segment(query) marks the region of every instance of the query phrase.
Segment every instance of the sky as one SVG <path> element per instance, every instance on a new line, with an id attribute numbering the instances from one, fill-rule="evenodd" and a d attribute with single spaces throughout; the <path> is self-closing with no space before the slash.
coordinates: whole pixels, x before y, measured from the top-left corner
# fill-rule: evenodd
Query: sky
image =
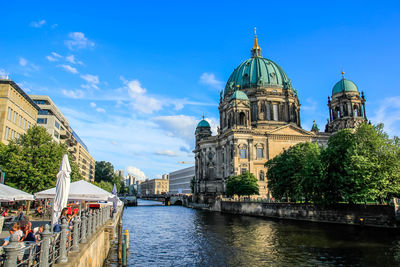
<path id="1" fill-rule="evenodd" d="M 253 27 L 257 27 L 258 40 L 264 57 L 272 60 L 282 67 L 298 92 L 301 108 L 301 121 L 303 129 L 310 130 L 314 119 L 323 131 L 328 117 L 327 99 L 335 83 L 341 79 L 340 71 L 344 70 L 346 78 L 356 83 L 359 89 L 365 93 L 367 116 L 372 123 L 385 123 L 385 129 L 391 136 L 400 134 L 400 1 L 127 1 L 109 1 L 8 1 L 2 4 L 0 44 L 0 75 L 8 75 L 29 94 L 49 95 L 87 146 L 96 161 L 110 161 L 116 169 L 122 169 L 142 179 L 159 177 L 163 174 L 189 166 L 193 163 L 194 131 L 203 114 L 211 124 L 214 135 L 219 121 L 218 106 L 219 94 L 233 70 L 242 62 L 249 58 L 254 36 Z"/>

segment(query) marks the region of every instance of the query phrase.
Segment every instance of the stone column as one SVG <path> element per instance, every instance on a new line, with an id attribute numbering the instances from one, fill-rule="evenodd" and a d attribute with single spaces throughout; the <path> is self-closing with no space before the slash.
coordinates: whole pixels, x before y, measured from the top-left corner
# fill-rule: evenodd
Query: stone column
<path id="1" fill-rule="evenodd" d="M 50 231 L 50 227 L 47 223 L 44 227 L 44 231 L 41 233 L 42 241 L 40 249 L 40 257 L 39 266 L 42 267 L 49 267 L 49 257 L 50 245 L 50 241 L 52 234 Z"/>
<path id="2" fill-rule="evenodd" d="M 87 233 L 87 237 L 90 237 L 92 232 L 92 215 L 89 211 L 88 220 Z"/>
<path id="3" fill-rule="evenodd" d="M 4 249 L 6 256 L 5 267 L 13 267 L 17 266 L 17 258 L 19 251 L 21 248 L 18 235 L 15 233 L 11 235 L 8 245 L 4 247 Z"/>
<path id="4" fill-rule="evenodd" d="M 64 263 L 68 261 L 67 254 L 67 236 L 68 226 L 67 222 L 65 218 L 63 218 L 62 221 L 61 229 L 60 246 L 60 252 L 59 250 L 60 255 L 59 260 L 58 258 L 57 263 Z"/>
<path id="5" fill-rule="evenodd" d="M 82 218 L 81 230 L 80 228 L 81 232 L 81 241 L 79 242 L 83 243 L 86 243 L 87 241 L 86 235 L 87 233 L 87 218 L 84 212 Z"/>
<path id="6" fill-rule="evenodd" d="M 79 235 L 79 230 L 80 221 L 79 219 L 75 219 L 74 221 L 73 230 L 73 243 L 71 249 L 73 251 L 79 251 L 79 245 L 78 241 Z"/>

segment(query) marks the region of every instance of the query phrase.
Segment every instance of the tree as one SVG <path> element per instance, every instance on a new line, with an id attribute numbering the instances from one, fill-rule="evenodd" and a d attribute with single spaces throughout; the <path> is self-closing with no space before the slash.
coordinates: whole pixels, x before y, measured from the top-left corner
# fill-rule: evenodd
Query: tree
<path id="1" fill-rule="evenodd" d="M 113 165 L 109 162 L 103 161 L 96 161 L 95 166 L 95 181 L 98 182 L 103 181 L 111 183 L 113 183 L 115 179 L 114 169 Z"/>
<path id="2" fill-rule="evenodd" d="M 0 148 L 0 167 L 6 174 L 6 184 L 30 193 L 41 191 L 55 186 L 56 182 L 56 177 L 64 154 L 68 153 L 66 146 L 53 141 L 51 135 L 48 134 L 45 128 L 39 126 L 35 126 L 27 130 L 26 134 L 20 136 L 20 138 L 10 141 L 7 146 L 2 145 Z M 70 163 L 72 170 L 71 176 L 73 181 L 78 180 L 82 178 L 72 160 L 70 158 Z"/>
<path id="3" fill-rule="evenodd" d="M 238 195 L 239 197 L 245 195 L 258 195 L 259 193 L 259 188 L 256 177 L 251 173 L 247 172 L 237 176 L 233 176 L 229 177 L 226 183 L 226 194 L 229 196 Z"/>
<path id="4" fill-rule="evenodd" d="M 268 169 L 267 175 L 268 181 L 268 187 L 274 198 L 279 199 L 285 198 L 294 201 L 298 200 L 313 201 L 318 201 L 322 197 L 316 187 L 321 183 L 323 168 L 320 158 L 320 149 L 317 144 L 308 142 L 309 143 L 300 143 L 284 151 L 283 153 L 268 161 L 265 165 Z"/>

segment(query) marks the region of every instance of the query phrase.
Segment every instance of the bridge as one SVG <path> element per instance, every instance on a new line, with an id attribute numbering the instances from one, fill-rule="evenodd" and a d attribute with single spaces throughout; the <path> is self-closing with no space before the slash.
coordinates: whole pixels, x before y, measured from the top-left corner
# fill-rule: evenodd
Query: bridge
<path id="1" fill-rule="evenodd" d="M 172 205 L 180 205 L 187 206 L 189 202 L 189 197 L 185 195 L 142 195 L 137 197 L 145 201 L 146 200 L 159 201 L 165 203 L 163 204 L 167 206 Z"/>

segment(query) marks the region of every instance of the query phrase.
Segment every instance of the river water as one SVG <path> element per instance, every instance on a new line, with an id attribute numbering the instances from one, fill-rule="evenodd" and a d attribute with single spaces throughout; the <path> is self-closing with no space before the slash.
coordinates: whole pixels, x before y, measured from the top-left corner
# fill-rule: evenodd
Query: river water
<path id="1" fill-rule="evenodd" d="M 400 266 L 400 236 L 397 230 L 392 230 L 300 222 L 281 220 L 273 220 L 261 218 L 226 214 L 191 209 L 179 206 L 143 206 L 158 203 L 149 201 L 140 201 L 139 206 L 126 208 L 123 217 L 123 226 L 130 231 L 130 246 L 128 258 L 128 266 L 300 266 Z"/>

